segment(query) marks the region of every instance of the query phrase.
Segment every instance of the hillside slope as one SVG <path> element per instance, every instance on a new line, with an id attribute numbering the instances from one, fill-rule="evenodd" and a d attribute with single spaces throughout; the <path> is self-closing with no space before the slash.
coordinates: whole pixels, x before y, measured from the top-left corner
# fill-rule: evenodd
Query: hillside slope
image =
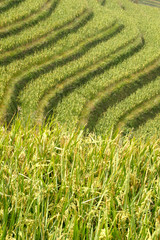
<path id="1" fill-rule="evenodd" d="M 160 240 L 160 99 L 160 15 L 159 0 L 143 0 L 141 5 L 126 0 L 0 0 L 0 239 L 24 240 L 28 239 L 43 240 L 82 240 L 113 240 Z"/>
<path id="2" fill-rule="evenodd" d="M 136 132 L 148 132 L 148 121 L 152 121 L 153 133 L 159 124 L 160 104 L 160 33 L 160 9 L 133 3 L 127 0 L 100 1 L 90 0 L 75 1 L 69 0 L 43 0 L 30 3 L 30 0 L 20 1 L 15 5 L 13 0 L 8 6 L 5 0 L 1 3 L 0 12 L 1 17 L 0 30 L 0 98 L 0 121 L 10 123 L 18 113 L 24 122 L 30 117 L 33 123 L 41 123 L 54 116 L 61 125 L 70 130 L 76 127 L 85 127 L 86 131 L 100 134 L 109 132 L 111 128 L 115 131 L 120 130 L 127 132 L 132 128 Z"/>

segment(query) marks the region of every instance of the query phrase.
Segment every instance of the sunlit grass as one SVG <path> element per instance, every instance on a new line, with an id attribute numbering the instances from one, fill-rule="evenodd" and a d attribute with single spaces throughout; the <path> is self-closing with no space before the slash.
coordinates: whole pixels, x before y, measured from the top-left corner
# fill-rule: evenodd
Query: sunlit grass
<path id="1" fill-rule="evenodd" d="M 41 128 L 35 127 L 31 129 L 29 122 L 25 128 L 18 118 L 9 130 L 0 126 L 0 222 L 0 238 L 4 240 L 7 235 L 7 239 L 155 239 L 159 239 L 160 233 L 160 141 L 152 139 L 145 142 L 139 140 L 126 138 L 122 140 L 118 134 L 116 137 L 111 136 L 96 137 L 92 135 L 84 137 L 83 131 L 65 132 L 57 123 L 53 122 Z"/>

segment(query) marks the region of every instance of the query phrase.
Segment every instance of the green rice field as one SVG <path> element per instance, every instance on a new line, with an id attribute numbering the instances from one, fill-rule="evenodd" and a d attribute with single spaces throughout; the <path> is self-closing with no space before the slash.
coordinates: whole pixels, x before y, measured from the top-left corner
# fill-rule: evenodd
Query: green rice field
<path id="1" fill-rule="evenodd" d="M 9 0 L 0 0 L 0 179 L 0 239 L 57 239 L 111 239 L 160 240 L 160 235 L 160 127 L 160 0 L 141 0 L 137 1 L 123 0 Z"/>
<path id="2" fill-rule="evenodd" d="M 1 87 L 0 94 L 1 122 L 12 123 L 18 113 L 24 123 L 30 117 L 33 123 L 42 123 L 53 116 L 65 128 L 71 130 L 76 127 L 83 127 L 86 131 L 100 134 L 108 132 L 112 129 L 126 131 L 134 130 L 135 136 L 141 132 L 148 133 L 147 122 L 152 120 L 152 126 L 157 125 L 160 113 L 159 100 L 160 86 L 159 82 L 160 70 L 160 33 L 159 29 L 160 19 L 160 9 L 138 4 L 134 4 L 126 0 L 122 1 L 102 2 L 91 0 L 76 1 L 68 0 L 51 0 L 47 1 L 39 0 L 31 3 L 27 0 L 9 3 L 1 2 L 0 43 L 1 48 L 0 61 L 0 83 Z M 152 128 L 154 134 L 156 129 Z"/>

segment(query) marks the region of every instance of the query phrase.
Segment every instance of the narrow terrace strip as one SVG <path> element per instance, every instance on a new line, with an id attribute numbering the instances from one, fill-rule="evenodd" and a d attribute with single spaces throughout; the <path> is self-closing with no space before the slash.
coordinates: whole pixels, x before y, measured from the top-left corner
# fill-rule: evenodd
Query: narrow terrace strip
<path id="1" fill-rule="evenodd" d="M 7 27 L 11 27 L 15 25 L 16 23 L 25 21 L 26 20 L 33 15 L 39 12 L 42 7 L 48 2 L 48 0 L 43 2 L 45 3 L 41 5 L 39 9 L 29 9 L 31 12 L 25 15 L 19 16 L 19 18 L 17 18 L 8 23 L 7 21 L 4 25 L 0 25 L 0 32 L 6 30 Z"/>
<path id="2" fill-rule="evenodd" d="M 86 130 L 91 131 L 89 132 L 93 131 L 95 126 L 103 114 L 103 113 L 107 111 L 108 108 L 113 106 L 117 103 L 123 100 L 127 97 L 134 93 L 137 89 L 141 88 L 145 85 L 154 80 L 160 72 L 160 66 L 159 68 L 160 58 L 158 58 L 153 62 L 149 65 L 140 70 L 136 72 L 130 77 L 131 76 L 125 76 L 127 77 L 121 79 L 117 82 L 112 84 L 105 89 L 101 92 L 92 100 L 87 102 L 83 111 L 84 116 L 83 117 L 81 113 L 82 119 L 81 117 L 80 125 L 86 125 Z"/>
<path id="3" fill-rule="evenodd" d="M 61 39 L 71 33 L 76 32 L 79 28 L 83 26 L 93 17 L 93 13 L 89 11 L 85 10 L 79 16 L 75 17 L 71 20 L 61 26 L 58 26 L 53 29 L 47 33 L 42 36 L 42 37 L 37 39 L 31 43 L 27 44 L 24 46 L 20 47 L 14 51 L 6 52 L 8 53 L 3 56 L 5 57 L 0 58 L 0 65 L 3 66 L 7 65 L 14 61 L 15 60 L 20 59 L 24 59 L 25 57 L 30 55 L 47 47 L 53 44 L 54 44 Z M 53 34 L 54 30 L 56 32 Z"/>
<path id="4" fill-rule="evenodd" d="M 154 7 L 160 8 L 160 3 L 155 2 L 151 2 L 147 1 L 144 3 L 143 1 L 143 4 Z"/>
<path id="5" fill-rule="evenodd" d="M 35 65 L 32 64 L 29 68 L 30 69 L 23 68 L 20 72 L 16 72 L 12 77 L 12 81 L 8 83 L 8 87 L 9 86 L 14 84 L 14 82 L 22 81 L 25 79 L 23 78 L 28 79 L 27 82 L 28 84 L 29 80 L 29 79 L 34 80 L 40 76 L 40 75 L 48 73 L 50 71 L 54 70 L 55 67 L 62 66 L 74 60 L 76 60 L 81 57 L 90 49 L 94 47 L 101 42 L 109 40 L 112 37 L 120 32 L 123 28 L 123 26 L 119 25 L 115 22 L 114 22 L 109 26 L 105 27 L 99 30 L 95 36 L 95 34 L 80 42 L 78 44 L 59 55 L 53 55 L 48 57 L 50 58 L 45 58 L 43 62 L 40 61 L 40 63 Z M 7 90 L 5 90 L 5 94 L 3 95 L 6 95 Z"/>
<path id="6" fill-rule="evenodd" d="M 155 96 L 146 101 L 143 102 L 128 112 L 125 117 L 120 120 L 117 125 L 115 129 L 115 131 L 122 131 L 122 134 L 124 134 L 125 129 L 132 129 L 135 131 L 142 125 L 146 123 L 149 119 L 153 119 L 157 116 L 156 115 L 160 113 L 160 94 L 159 94 Z"/>
<path id="7" fill-rule="evenodd" d="M 43 21 L 49 17 L 56 8 L 57 7 L 60 0 L 56 0 L 52 1 L 53 0 L 47 0 L 41 8 L 35 12 L 21 20 L 17 21 L 14 23 L 6 27 L 0 29 L 0 38 L 4 38 L 12 35 L 17 34 L 22 31 L 23 31 L 28 28 L 34 26 L 40 22 Z"/>
<path id="8" fill-rule="evenodd" d="M 156 0 L 152 0 L 153 3 L 160 4 L 160 1 Z"/>
<path id="9" fill-rule="evenodd" d="M 160 1 L 155 0 L 149 1 L 151 0 L 141 0 L 142 3 L 157 4 L 159 5 L 160 3 Z"/>
<path id="10" fill-rule="evenodd" d="M 90 81 L 93 77 L 97 76 L 103 73 L 113 66 L 115 66 L 119 63 L 126 59 L 130 56 L 133 55 L 136 49 L 140 49 L 142 47 L 142 43 L 139 43 L 139 44 L 133 47 L 130 51 L 126 53 L 122 53 L 122 54 L 118 56 L 116 54 L 118 53 L 108 56 L 106 56 L 100 59 L 96 62 L 84 69 L 80 69 L 80 71 L 73 76 L 64 79 L 58 84 L 48 91 L 42 99 L 39 104 L 40 108 L 38 110 L 38 114 L 37 118 L 40 123 L 42 122 L 43 118 L 48 118 L 50 114 L 51 115 L 52 115 L 59 102 L 61 102 L 62 98 L 66 97 L 70 94 L 76 89 Z"/>
<path id="11" fill-rule="evenodd" d="M 11 55 L 13 56 L 15 54 L 19 51 L 19 52 L 22 51 L 27 48 L 37 43 L 38 43 L 45 38 L 49 37 L 51 34 L 55 33 L 59 30 L 60 30 L 70 24 L 71 24 L 78 19 L 84 15 L 88 13 L 88 14 L 92 12 L 88 9 L 84 8 L 83 10 L 76 14 L 71 17 L 71 19 L 66 21 L 64 19 L 64 22 L 60 24 L 53 25 L 53 28 L 52 28 L 46 32 L 44 34 L 31 39 L 26 43 L 22 43 L 15 47 L 13 46 L 9 47 L 9 49 L 5 50 L 2 49 L 1 52 L 1 56 L 0 60 Z M 62 0 L 55 0 L 54 2 L 60 1 Z"/>
<path id="12" fill-rule="evenodd" d="M 66 51 L 59 55 L 54 55 L 54 54 L 44 59 L 38 63 L 34 65 L 32 63 L 28 68 L 20 69 L 22 70 L 16 72 L 12 77 L 12 81 L 8 83 L 8 86 L 14 84 L 14 82 L 23 81 L 24 77 L 26 80 L 28 75 L 30 77 L 27 81 L 28 84 L 29 80 L 30 79 L 34 80 L 37 78 L 42 74 L 46 74 L 50 71 L 54 70 L 55 67 L 62 66 L 81 57 L 89 50 L 94 47 L 101 42 L 109 40 L 110 38 L 119 33 L 123 29 L 123 25 L 118 25 L 115 20 L 110 26 L 108 26 L 103 28 L 98 31 L 96 35 L 94 34 L 91 36 L 80 42 Z M 5 90 L 6 94 L 7 90 Z"/>
<path id="13" fill-rule="evenodd" d="M 150 3 L 152 2 L 142 1 L 139 3 L 145 5 L 152 7 L 160 8 L 160 4 L 154 2 Z"/>
<path id="14" fill-rule="evenodd" d="M 4 6 L 0 7 L 0 14 L 7 11 L 13 7 L 19 6 L 18 5 L 22 2 L 26 0 L 13 0 L 11 1 L 10 1 L 6 4 Z"/>
<path id="15" fill-rule="evenodd" d="M 38 69 L 34 70 L 33 72 L 29 72 L 22 77 L 18 76 L 19 78 L 16 82 L 16 78 L 12 78 L 14 82 L 9 84 L 8 86 L 9 86 L 5 91 L 5 92 L 4 96 L 8 96 L 12 95 L 13 100 L 15 98 L 14 105 L 16 108 L 13 112 L 17 112 L 16 111 L 18 105 L 17 98 L 19 94 L 23 89 L 26 85 L 28 83 L 32 80 L 32 81 L 39 77 L 40 75 L 45 74 L 54 69 L 57 67 L 65 65 L 65 64 L 78 59 L 84 55 L 90 49 L 95 47 L 96 45 L 108 40 L 123 29 L 123 26 L 113 23 L 110 27 L 108 26 L 105 28 L 101 29 L 97 35 L 94 35 L 79 43 L 78 45 L 71 49 L 61 55 L 55 56 L 47 62 L 44 62 L 46 63 L 39 66 L 38 65 Z M 1 108 L 5 101 L 4 99 L 2 105 L 1 103 Z M 9 103 L 12 107 L 13 103 L 13 102 Z M 14 92 L 14 94 L 11 94 L 11 92 Z"/>

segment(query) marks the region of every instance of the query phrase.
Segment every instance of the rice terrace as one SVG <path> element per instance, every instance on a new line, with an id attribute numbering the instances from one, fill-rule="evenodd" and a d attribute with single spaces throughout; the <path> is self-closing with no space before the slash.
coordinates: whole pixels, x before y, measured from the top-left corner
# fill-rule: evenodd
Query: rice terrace
<path id="1" fill-rule="evenodd" d="M 0 239 L 33 239 L 38 240 L 83 239 L 111 239 L 160 240 L 160 0 L 0 0 Z"/>

